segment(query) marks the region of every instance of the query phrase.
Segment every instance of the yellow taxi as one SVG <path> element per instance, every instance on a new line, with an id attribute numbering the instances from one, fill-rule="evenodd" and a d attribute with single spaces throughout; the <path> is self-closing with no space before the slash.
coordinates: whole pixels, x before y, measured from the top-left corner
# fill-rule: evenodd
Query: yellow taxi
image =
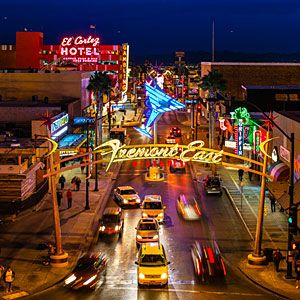
<path id="1" fill-rule="evenodd" d="M 164 219 L 164 214 L 165 206 L 163 206 L 162 200 L 160 195 L 145 195 L 144 201 L 143 202 L 141 206 L 142 210 L 142 218 L 155 218 L 159 223 L 163 223 Z"/>
<path id="2" fill-rule="evenodd" d="M 168 266 L 169 262 L 167 260 L 164 248 L 160 243 L 156 243 L 148 243 L 142 244 L 139 250 L 138 255 L 138 260 L 135 262 L 138 266 L 137 272 L 138 278 L 138 286 L 145 285 L 155 285 L 166 286 L 168 283 Z"/>

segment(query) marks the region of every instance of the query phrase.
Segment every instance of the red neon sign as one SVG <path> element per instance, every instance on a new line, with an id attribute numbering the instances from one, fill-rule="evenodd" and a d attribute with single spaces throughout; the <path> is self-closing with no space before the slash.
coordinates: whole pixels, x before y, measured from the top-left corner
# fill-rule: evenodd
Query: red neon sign
<path id="1" fill-rule="evenodd" d="M 75 37 L 63 37 L 60 47 L 60 53 L 64 60 L 69 60 L 73 62 L 97 62 L 99 58 L 99 51 L 98 47 L 100 43 L 100 38 L 96 37 L 88 36 L 87 38 L 80 36 Z"/>

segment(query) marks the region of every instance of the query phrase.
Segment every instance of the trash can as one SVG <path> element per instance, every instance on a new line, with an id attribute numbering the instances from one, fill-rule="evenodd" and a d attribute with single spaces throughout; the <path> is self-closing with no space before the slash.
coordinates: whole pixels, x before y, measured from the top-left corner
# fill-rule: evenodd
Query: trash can
<path id="1" fill-rule="evenodd" d="M 273 262 L 273 248 L 265 248 L 264 247 L 263 252 L 266 257 L 267 262 Z"/>

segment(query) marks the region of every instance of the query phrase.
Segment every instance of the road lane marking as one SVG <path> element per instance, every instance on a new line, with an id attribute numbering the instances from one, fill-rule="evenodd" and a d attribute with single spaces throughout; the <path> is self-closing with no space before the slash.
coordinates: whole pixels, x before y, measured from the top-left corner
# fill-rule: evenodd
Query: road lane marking
<path id="1" fill-rule="evenodd" d="M 2 298 L 7 300 L 20 298 L 21 297 L 27 296 L 30 294 L 24 291 L 21 291 L 16 293 L 5 295 L 6 296 L 2 296 Z"/>
<path id="2" fill-rule="evenodd" d="M 266 295 L 256 293 L 236 292 L 231 292 L 215 291 L 195 290 L 181 289 L 171 288 L 167 289 L 161 288 L 148 288 L 142 287 L 144 288 L 132 287 L 125 287 L 106 284 L 105 288 L 101 287 L 98 289 L 104 290 L 109 287 L 110 287 L 116 290 L 131 290 L 138 291 L 136 290 L 144 291 L 148 291 L 146 290 L 153 291 L 165 292 L 180 293 L 203 294 L 221 295 L 242 296 L 246 296 L 261 297 Z"/>

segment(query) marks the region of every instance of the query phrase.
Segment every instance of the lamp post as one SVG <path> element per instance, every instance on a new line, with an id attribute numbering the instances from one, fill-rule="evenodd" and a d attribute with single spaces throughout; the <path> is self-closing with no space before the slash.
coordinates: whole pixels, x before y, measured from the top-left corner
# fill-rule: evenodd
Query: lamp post
<path id="1" fill-rule="evenodd" d="M 98 145 L 98 134 L 99 128 L 98 124 L 99 120 L 98 115 L 98 102 L 97 105 L 95 119 L 95 140 L 94 147 L 97 147 Z M 98 163 L 96 163 L 95 166 L 95 182 L 94 191 L 99 191 L 98 184 Z M 98 155 L 98 151 L 95 155 L 95 160 L 97 161 L 99 156 Z"/>
<path id="2" fill-rule="evenodd" d="M 89 178 L 90 164 L 86 165 L 86 201 L 85 210 L 89 210 L 90 209 L 89 202 Z M 88 154 L 88 162 L 90 158 L 89 157 L 89 120 L 87 120 L 86 123 L 87 138 L 86 143 L 86 151 Z M 97 178 L 97 174 L 96 172 L 96 176 Z"/>
<path id="3" fill-rule="evenodd" d="M 251 101 L 246 103 L 252 106 L 262 113 L 269 121 L 274 126 L 289 140 L 291 144 L 290 170 L 289 187 L 289 210 L 291 210 L 291 208 L 294 204 L 294 167 L 295 145 L 294 133 L 290 133 L 292 134 L 290 136 L 281 128 L 267 115 L 255 104 L 254 105 Z M 287 271 L 286 278 L 289 279 L 293 278 L 292 273 L 292 264 L 293 260 L 292 255 L 292 250 L 293 252 L 292 245 L 293 235 L 291 232 L 291 226 L 289 223 L 288 228 L 288 237 L 287 258 Z M 260 238 L 260 245 L 262 236 L 261 235 L 257 238 Z"/>

